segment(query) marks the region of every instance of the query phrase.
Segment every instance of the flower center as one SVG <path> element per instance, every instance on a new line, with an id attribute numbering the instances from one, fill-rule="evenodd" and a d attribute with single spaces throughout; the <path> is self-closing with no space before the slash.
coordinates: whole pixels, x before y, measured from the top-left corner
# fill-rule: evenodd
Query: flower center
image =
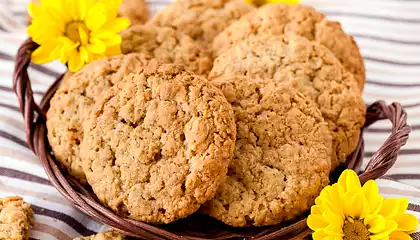
<path id="1" fill-rule="evenodd" d="M 343 240 L 369 240 L 370 231 L 369 233 L 369 231 L 361 220 L 355 220 L 351 218 L 349 218 L 344 221 L 343 229 L 344 235 Z"/>
<path id="2" fill-rule="evenodd" d="M 88 28 L 87 27 L 83 22 L 78 21 L 75 21 L 71 22 L 66 25 L 65 34 L 69 39 L 76 43 L 80 43 L 81 41 L 79 30 L 79 26 L 80 27 L 86 31 L 84 32 L 89 32 Z"/>
<path id="3" fill-rule="evenodd" d="M 265 4 L 266 4 L 267 1 L 265 0 L 253 0 L 252 2 L 255 6 L 259 7 Z"/>

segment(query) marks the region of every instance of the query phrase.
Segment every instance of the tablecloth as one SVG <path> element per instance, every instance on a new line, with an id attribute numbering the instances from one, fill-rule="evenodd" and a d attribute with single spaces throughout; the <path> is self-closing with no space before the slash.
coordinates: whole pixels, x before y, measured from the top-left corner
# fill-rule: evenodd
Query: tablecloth
<path id="1" fill-rule="evenodd" d="M 409 199 L 409 211 L 420 219 L 420 0 L 303 0 L 304 4 L 312 5 L 324 13 L 331 19 L 340 21 L 347 32 L 355 37 L 364 57 L 367 71 L 367 79 L 363 97 L 367 104 L 383 99 L 388 103 L 396 101 L 403 105 L 409 116 L 409 123 L 413 130 L 406 146 L 402 149 L 398 161 L 385 177 L 377 180 L 383 197 L 405 197 Z M 27 0 L 0 0 L 0 196 L 20 195 L 31 204 L 35 213 L 34 226 L 30 233 L 32 239 L 49 240 L 53 239 L 68 240 L 78 236 L 91 234 L 109 228 L 96 222 L 74 208 L 52 187 L 37 159 L 27 147 L 22 117 L 18 109 L 18 103 L 12 89 L 12 77 L 15 53 L 25 37 L 25 24 Z M 56 62 L 31 68 L 30 73 L 36 97 L 38 101 L 47 88 L 65 68 L 60 64 Z M 386 120 L 374 125 L 365 132 L 365 163 L 370 158 L 390 133 L 390 124 Z M 152 14 L 163 7 L 171 0 L 149 0 Z M 412 235 L 414 239 L 420 239 L 420 230 Z"/>

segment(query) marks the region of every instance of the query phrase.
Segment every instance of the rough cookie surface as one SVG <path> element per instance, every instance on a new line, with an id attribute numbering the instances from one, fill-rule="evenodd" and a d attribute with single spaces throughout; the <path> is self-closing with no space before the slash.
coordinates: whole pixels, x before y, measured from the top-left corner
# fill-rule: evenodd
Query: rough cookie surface
<path id="1" fill-rule="evenodd" d="M 232 106 L 236 117 L 237 138 L 234 156 L 228 170 L 228 177 L 218 190 L 216 196 L 204 206 L 203 211 L 208 214 L 232 226 L 239 227 L 251 225 L 260 226 L 276 224 L 294 218 L 310 208 L 324 186 L 328 185 L 328 176 L 330 171 L 331 143 L 331 136 L 327 124 L 322 117 L 314 102 L 308 99 L 291 87 L 275 83 L 271 80 L 265 81 L 242 77 L 228 77 L 213 81 L 214 85 L 221 89 Z"/>
<path id="2" fill-rule="evenodd" d="M 128 18 L 134 26 L 134 24 L 141 24 L 147 22 L 147 21 L 149 17 L 149 8 L 147 2 L 144 0 L 123 0 L 118 12 L 119 16 Z"/>
<path id="3" fill-rule="evenodd" d="M 253 5 L 245 3 L 243 0 L 177 0 L 166 7 L 155 16 L 151 21 L 152 24 L 159 26 L 168 26 L 186 34 L 196 40 L 204 42 L 206 45 L 211 43 L 215 36 L 234 21 L 238 19 L 255 8 Z"/>
<path id="4" fill-rule="evenodd" d="M 239 43 L 216 59 L 210 77 L 215 77 L 234 75 L 256 77 L 266 79 L 273 79 L 278 82 L 285 82 L 295 85 L 298 90 L 316 102 L 325 120 L 329 123 L 329 127 L 333 134 L 333 144 L 332 165 L 333 169 L 351 153 L 355 150 L 360 134 L 360 129 L 365 121 L 365 106 L 356 82 L 351 74 L 343 68 L 340 63 L 329 50 L 317 43 L 298 36 L 260 36 L 251 37 Z"/>
<path id="5" fill-rule="evenodd" d="M 0 240 L 24 240 L 29 239 L 29 230 L 32 226 L 32 222 L 31 220 L 33 213 L 30 204 L 24 202 L 22 198 L 18 197 L 9 197 L 0 199 Z"/>
<path id="6" fill-rule="evenodd" d="M 125 236 L 115 231 L 108 231 L 106 232 L 98 233 L 98 234 L 86 237 L 80 238 L 76 238 L 73 240 L 124 240 L 126 239 Z"/>
<path id="7" fill-rule="evenodd" d="M 213 50 L 216 56 L 222 54 L 234 44 L 247 38 L 254 35 L 270 35 L 295 34 L 320 43 L 332 51 L 341 62 L 345 68 L 353 74 L 359 85 L 360 89 L 363 89 L 365 82 L 365 70 L 363 60 L 358 47 L 352 37 L 345 33 L 341 27 L 340 23 L 329 21 L 323 15 L 311 7 L 302 5 L 273 4 L 269 4 L 258 9 L 246 15 L 226 28 L 223 32 L 214 39 L 213 46 Z"/>
<path id="8" fill-rule="evenodd" d="M 125 76 L 132 72 L 138 70 L 149 59 L 139 54 L 132 54 L 106 59 L 102 59 L 91 63 L 87 65 L 80 71 L 72 75 L 70 73 L 66 74 L 54 96 L 50 102 L 50 107 L 47 113 L 47 119 L 48 139 L 57 161 L 67 168 L 69 173 L 81 181 L 86 182 L 84 173 L 82 169 L 82 164 L 80 156 L 80 145 L 83 140 L 83 131 L 82 124 L 89 114 L 97 98 L 105 92 L 112 86 L 120 81 Z"/>
<path id="9" fill-rule="evenodd" d="M 101 202 L 123 216 L 142 221 L 153 223 L 168 223 L 196 212 L 199 206 L 214 196 L 217 189 L 226 176 L 227 168 L 233 153 L 236 134 L 232 108 L 220 91 L 201 77 L 194 75 L 177 65 L 167 64 L 160 64 L 152 60 L 149 65 L 139 74 L 132 74 L 109 90 L 105 98 L 97 104 L 85 126 L 85 140 L 83 144 L 84 169 L 89 183 Z"/>
<path id="10" fill-rule="evenodd" d="M 146 25 L 134 25 L 123 31 L 121 34 L 123 40 L 121 46 L 123 54 L 135 52 L 148 54 L 152 56 L 162 63 L 171 63 L 183 65 L 188 70 L 200 75 L 207 75 L 210 70 L 211 70 L 213 61 L 210 49 L 207 48 L 187 35 L 180 33 L 169 27 L 159 27 L 148 24 Z"/>

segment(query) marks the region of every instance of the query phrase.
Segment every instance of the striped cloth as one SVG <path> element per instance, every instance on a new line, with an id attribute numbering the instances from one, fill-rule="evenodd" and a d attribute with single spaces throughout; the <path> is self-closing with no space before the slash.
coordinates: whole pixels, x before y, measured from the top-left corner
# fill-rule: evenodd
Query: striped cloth
<path id="1" fill-rule="evenodd" d="M 305 4 L 313 5 L 332 19 L 340 21 L 346 31 L 355 37 L 365 58 L 367 73 L 367 82 L 363 98 L 368 104 L 380 99 L 390 102 L 397 101 L 403 105 L 409 114 L 409 124 L 414 128 L 408 143 L 402 150 L 398 161 L 385 177 L 377 181 L 380 186 L 380 192 L 386 197 L 405 197 L 409 199 L 409 210 L 420 219 L 420 17 L 420 0 L 415 0 L 305 0 Z M 53 239 L 68 240 L 81 235 L 87 235 L 107 229 L 107 227 L 91 219 L 71 206 L 51 185 L 37 159 L 27 147 L 23 121 L 18 109 L 18 102 L 12 90 L 12 77 L 14 56 L 19 46 L 26 37 L 24 29 L 26 13 L 25 8 L 28 0 L 0 0 L 0 158 L 0 196 L 19 195 L 32 205 L 35 215 L 35 224 L 30 236 L 34 239 L 49 240 Z M 42 66 L 36 66 L 30 69 L 33 87 L 38 101 L 47 88 L 65 68 L 60 64 L 55 62 Z M 373 125 L 365 134 L 366 145 L 365 162 L 368 160 L 390 133 L 390 123 L 385 121 Z M 150 5 L 153 14 L 163 7 L 169 0 L 151 0 Z M 412 234 L 414 239 L 420 239 L 420 232 Z"/>

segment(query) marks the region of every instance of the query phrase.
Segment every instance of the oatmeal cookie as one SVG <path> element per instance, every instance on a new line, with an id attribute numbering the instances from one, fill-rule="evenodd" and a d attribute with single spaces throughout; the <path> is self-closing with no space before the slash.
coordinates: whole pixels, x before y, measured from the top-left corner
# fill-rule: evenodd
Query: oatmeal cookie
<path id="1" fill-rule="evenodd" d="M 126 238 L 125 236 L 121 234 L 116 231 L 109 231 L 105 232 L 102 232 L 95 235 L 90 236 L 81 238 L 76 238 L 73 240 L 125 240 Z"/>
<path id="2" fill-rule="evenodd" d="M 206 46 L 211 43 L 214 37 L 230 24 L 255 8 L 253 5 L 246 3 L 242 0 L 177 0 L 166 7 L 155 16 L 151 21 L 152 24 L 159 26 L 168 26 L 186 34 L 196 40 L 204 42 Z"/>
<path id="3" fill-rule="evenodd" d="M 328 178 L 330 170 L 331 144 L 331 136 L 327 124 L 322 117 L 314 102 L 305 97 L 290 86 L 275 83 L 271 80 L 259 80 L 243 77 L 228 77 L 215 80 L 213 84 L 221 90 L 232 105 L 236 119 L 237 133 L 236 146 L 234 156 L 228 169 L 227 179 L 218 190 L 215 197 L 204 205 L 202 211 L 218 219 L 231 226 L 240 227 L 251 225 L 259 226 L 272 225 L 294 218 L 309 209 L 324 186 L 328 184 Z"/>
<path id="4" fill-rule="evenodd" d="M 365 120 L 365 106 L 356 82 L 351 74 L 343 68 L 341 64 L 328 49 L 317 43 L 298 36 L 277 36 L 261 35 L 252 37 L 239 43 L 216 59 L 210 77 L 215 77 L 234 75 L 256 77 L 264 79 L 273 79 L 278 82 L 286 82 L 295 85 L 297 89 L 311 99 L 315 101 L 323 116 L 328 123 L 333 135 L 333 144 L 332 165 L 333 169 L 351 153 L 355 150 L 360 134 L 360 129 L 363 125 Z"/>
<path id="5" fill-rule="evenodd" d="M 32 220 L 31 220 L 33 213 L 31 208 L 29 204 L 23 201 L 22 197 L 9 197 L 5 198 L 0 198 L 0 240 L 24 240 L 29 239 L 29 229 L 32 228 Z"/>
<path id="6" fill-rule="evenodd" d="M 341 27 L 340 23 L 327 20 L 324 15 L 318 12 L 313 8 L 308 6 L 298 5 L 276 4 L 277 5 L 269 4 L 249 13 L 228 27 L 213 40 L 213 50 L 216 56 L 222 54 L 233 45 L 253 35 L 270 35 L 295 34 L 317 42 L 323 45 L 333 52 L 347 70 L 353 74 L 359 85 L 360 89 L 363 89 L 365 82 L 365 70 L 362 56 L 356 43 L 351 36 L 345 33 Z"/>
<path id="7" fill-rule="evenodd" d="M 160 64 L 152 60 L 143 72 L 125 77 L 123 81 L 111 88 L 106 95 L 95 107 L 85 125 L 84 141 L 82 146 L 84 169 L 89 183 L 102 203 L 124 217 L 152 223 L 168 223 L 187 216 L 195 212 L 201 204 L 213 197 L 218 187 L 226 176 L 227 168 L 233 153 L 236 134 L 232 108 L 220 91 L 202 78 L 184 70 L 181 66 L 170 64 Z"/>
<path id="8" fill-rule="evenodd" d="M 148 24 L 146 25 L 134 25 L 125 30 L 121 33 L 122 39 L 121 49 L 124 54 L 134 52 L 138 52 L 148 54 L 152 56 L 162 63 L 171 63 L 183 65 L 188 70 L 200 75 L 207 75 L 212 67 L 212 62 L 211 51 L 201 44 L 185 34 L 180 33 L 169 27 L 159 27 Z"/>
<path id="9" fill-rule="evenodd" d="M 118 11 L 118 15 L 121 17 L 125 17 L 129 19 L 130 19 L 132 25 L 137 24 L 141 24 L 146 23 L 149 17 L 149 8 L 147 3 L 146 0 L 123 0 L 123 1 Z"/>
<path id="10" fill-rule="evenodd" d="M 50 102 L 50 107 L 47 113 L 47 119 L 48 139 L 56 160 L 69 170 L 67 171 L 82 182 L 86 182 L 82 167 L 82 163 L 80 157 L 80 145 L 83 140 L 83 130 L 82 125 L 85 119 L 90 112 L 97 97 L 104 93 L 112 86 L 117 83 L 125 76 L 132 72 L 138 70 L 149 58 L 139 54 L 131 54 L 129 55 L 119 56 L 100 60 L 90 63 L 78 72 L 74 74 L 66 74 L 54 96 Z"/>

